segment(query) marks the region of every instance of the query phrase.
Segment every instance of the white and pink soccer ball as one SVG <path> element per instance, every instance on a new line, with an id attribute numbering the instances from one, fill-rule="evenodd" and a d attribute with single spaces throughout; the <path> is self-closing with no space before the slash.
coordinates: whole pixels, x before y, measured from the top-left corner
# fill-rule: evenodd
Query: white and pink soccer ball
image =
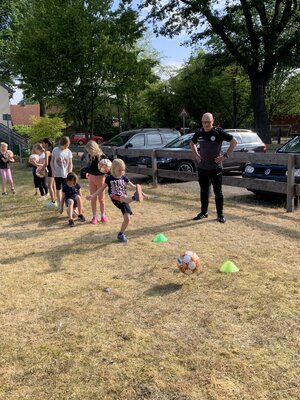
<path id="1" fill-rule="evenodd" d="M 13 160 L 14 156 L 14 154 L 11 150 L 7 150 L 4 154 L 5 158 L 10 159 L 8 160 Z"/>
<path id="2" fill-rule="evenodd" d="M 191 251 L 185 251 L 177 260 L 177 265 L 180 271 L 185 274 L 189 275 L 194 273 L 199 270 L 201 265 L 201 261 L 197 254 L 195 252 Z"/>
<path id="3" fill-rule="evenodd" d="M 110 172 L 110 169 L 112 164 L 110 160 L 108 159 L 101 159 L 98 164 L 98 168 L 101 173 L 106 174 Z"/>
<path id="4" fill-rule="evenodd" d="M 28 160 L 30 164 L 35 165 L 35 163 L 39 163 L 39 155 L 37 154 L 32 154 L 30 155 Z"/>
<path id="5" fill-rule="evenodd" d="M 44 168 L 43 170 L 43 167 L 37 167 L 36 172 L 35 170 L 36 175 L 40 178 L 42 178 L 46 176 L 46 172 Z"/>

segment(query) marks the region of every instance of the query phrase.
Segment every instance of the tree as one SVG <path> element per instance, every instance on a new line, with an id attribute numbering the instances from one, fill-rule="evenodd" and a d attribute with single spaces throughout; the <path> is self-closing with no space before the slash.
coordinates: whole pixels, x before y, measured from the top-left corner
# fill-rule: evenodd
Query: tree
<path id="1" fill-rule="evenodd" d="M 64 121 L 60 118 L 56 117 L 50 119 L 47 115 L 46 117 L 32 117 L 32 124 L 29 131 L 27 132 L 29 139 L 31 143 L 37 143 L 41 142 L 43 138 L 47 137 L 54 141 L 62 135 L 62 130 L 66 128 Z"/>
<path id="2" fill-rule="evenodd" d="M 0 5 L 0 81 L 4 82 L 8 84 L 13 84 L 14 76 L 13 65 L 11 61 L 11 56 L 13 52 L 14 44 L 17 39 L 16 31 L 18 30 L 21 21 L 29 2 L 25 0 L 1 0 Z"/>
<path id="3" fill-rule="evenodd" d="M 46 2 L 42 0 L 34 0 L 30 15 L 24 22 L 16 52 L 15 63 L 20 74 L 23 78 L 25 93 L 29 97 L 33 96 L 42 104 L 50 99 L 58 98 L 68 115 L 72 114 L 75 121 L 86 130 L 93 132 L 95 115 L 96 110 L 113 95 L 116 84 L 130 77 L 130 65 L 136 62 L 138 53 L 134 45 L 144 32 L 143 24 L 138 21 L 136 12 L 122 5 L 116 10 L 111 9 L 114 4 L 110 1 L 78 0 L 50 0 Z"/>
<path id="4" fill-rule="evenodd" d="M 215 35 L 226 49 L 232 58 L 244 69 L 250 80 L 253 112 L 256 129 L 262 139 L 267 143 L 271 142 L 269 122 L 265 100 L 265 93 L 266 87 L 276 67 L 288 63 L 295 66 L 299 59 L 299 42 L 300 37 L 299 22 L 299 3 L 295 0 L 245 0 L 225 1 L 222 9 L 218 0 L 170 0 L 166 1 L 160 0 L 145 0 L 142 7 L 151 7 L 148 18 L 155 20 L 156 32 L 171 36 L 178 34 L 184 29 L 192 36 L 190 42 L 194 44 Z"/>

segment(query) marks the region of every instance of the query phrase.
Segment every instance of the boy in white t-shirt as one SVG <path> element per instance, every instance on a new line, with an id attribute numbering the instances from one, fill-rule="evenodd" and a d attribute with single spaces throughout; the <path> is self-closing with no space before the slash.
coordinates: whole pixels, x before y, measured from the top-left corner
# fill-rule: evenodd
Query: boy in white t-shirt
<path id="1" fill-rule="evenodd" d="M 62 192 L 62 188 L 66 183 L 66 179 L 69 172 L 72 172 L 73 166 L 73 162 L 72 160 L 73 156 L 71 151 L 69 148 L 70 144 L 70 140 L 68 136 L 63 136 L 59 142 L 59 146 L 54 148 L 52 152 L 51 165 L 51 169 L 53 173 L 55 182 L 58 210 L 60 210 L 61 206 Z"/>

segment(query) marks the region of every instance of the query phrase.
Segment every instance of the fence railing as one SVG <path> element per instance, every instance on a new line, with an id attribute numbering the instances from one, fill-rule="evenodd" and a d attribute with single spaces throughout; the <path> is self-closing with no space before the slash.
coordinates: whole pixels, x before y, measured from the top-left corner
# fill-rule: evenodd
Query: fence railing
<path id="1" fill-rule="evenodd" d="M 223 184 L 231 186 L 242 187 L 249 189 L 264 191 L 268 191 L 287 195 L 287 211 L 290 212 L 294 211 L 295 197 L 300 197 L 300 184 L 295 184 L 295 168 L 297 165 L 300 169 L 300 155 L 292 154 L 268 153 L 258 153 L 236 152 L 230 156 L 230 159 L 223 164 L 235 162 L 242 163 L 254 162 L 265 164 L 270 164 L 283 165 L 287 166 L 287 182 L 280 182 L 269 180 L 244 178 L 240 176 L 223 176 Z M 186 181 L 198 181 L 198 173 L 183 172 L 173 170 L 157 169 L 157 157 L 172 157 L 178 159 L 191 160 L 195 159 L 191 151 L 183 150 L 182 151 L 162 149 L 125 149 L 102 146 L 103 152 L 108 156 L 124 158 L 126 156 L 151 157 L 151 167 L 127 166 L 128 172 L 151 176 L 153 184 L 156 188 L 159 178 L 168 178 Z M 77 153 L 81 149 L 76 149 Z"/>

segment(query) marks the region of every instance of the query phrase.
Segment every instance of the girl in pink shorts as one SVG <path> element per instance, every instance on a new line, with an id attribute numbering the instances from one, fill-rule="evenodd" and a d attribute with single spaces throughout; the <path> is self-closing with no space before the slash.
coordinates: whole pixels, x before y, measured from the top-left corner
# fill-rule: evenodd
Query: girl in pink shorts
<path id="1" fill-rule="evenodd" d="M 87 176 L 89 187 L 90 194 L 92 194 L 104 184 L 105 178 L 105 174 L 99 171 L 98 166 L 100 159 L 107 158 L 102 151 L 96 142 L 91 140 L 87 143 L 86 147 L 88 158 L 88 167 Z M 103 192 L 96 197 L 92 198 L 91 202 L 92 216 L 91 223 L 96 225 L 98 221 L 97 216 L 97 198 L 98 198 L 100 209 L 101 214 L 100 219 L 102 223 L 106 223 L 108 220 L 105 213 L 105 193 Z"/>
<path id="2" fill-rule="evenodd" d="M 11 170 L 9 164 L 10 162 L 14 162 L 13 154 L 12 152 L 8 150 L 8 146 L 7 143 L 3 142 L 0 145 L 0 169 L 2 181 L 2 195 L 6 195 L 8 194 L 6 190 L 7 181 L 10 185 L 12 194 L 15 194 L 15 191 L 12 177 Z"/>

